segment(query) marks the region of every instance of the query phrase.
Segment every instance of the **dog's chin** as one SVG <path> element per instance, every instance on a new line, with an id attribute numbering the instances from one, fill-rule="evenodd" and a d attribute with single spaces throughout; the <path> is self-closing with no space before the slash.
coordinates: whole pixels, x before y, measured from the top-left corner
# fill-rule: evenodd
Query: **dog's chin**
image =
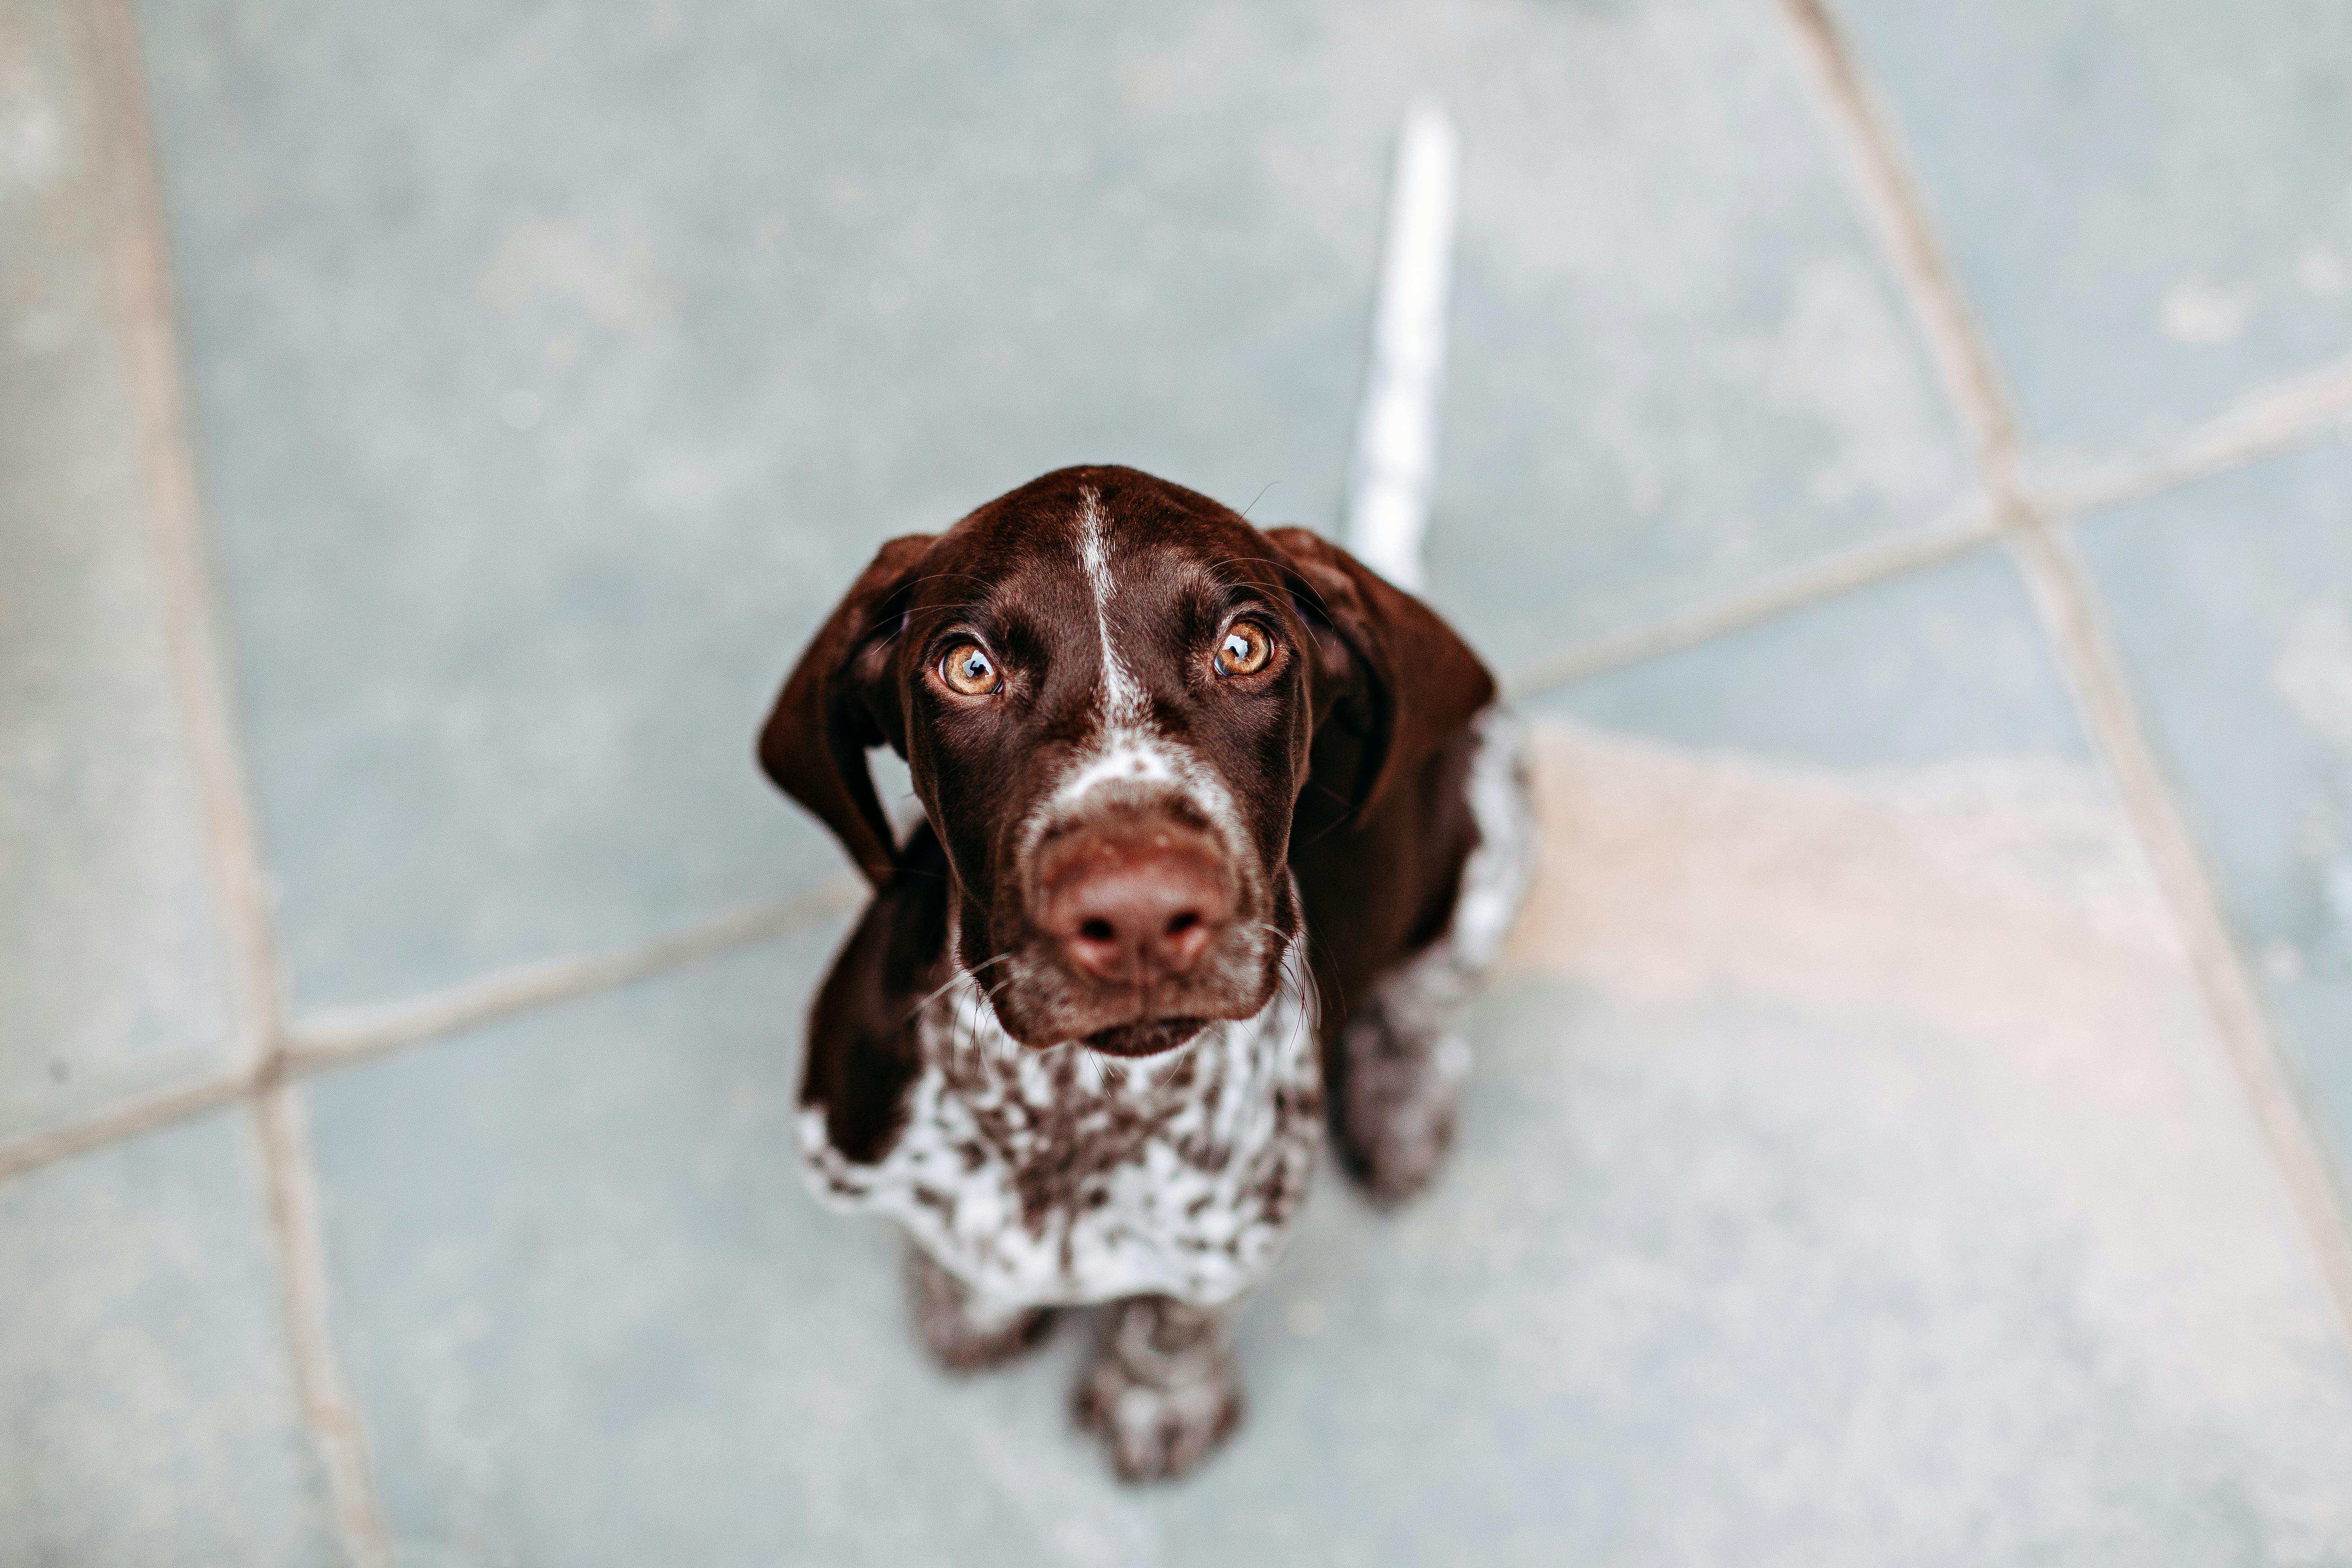
<path id="1" fill-rule="evenodd" d="M 1160 1055 L 1186 1045 L 1206 1026 L 1210 1020 L 1199 1017 L 1164 1017 L 1127 1022 L 1083 1036 L 1083 1043 L 1099 1053 L 1127 1058 L 1140 1058 Z"/>

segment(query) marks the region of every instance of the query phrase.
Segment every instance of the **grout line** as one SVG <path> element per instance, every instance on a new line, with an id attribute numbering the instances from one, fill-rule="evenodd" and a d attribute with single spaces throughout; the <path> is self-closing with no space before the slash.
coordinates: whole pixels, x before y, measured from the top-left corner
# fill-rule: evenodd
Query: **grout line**
<path id="1" fill-rule="evenodd" d="M 254 1111 L 268 1180 L 269 1208 L 286 1288 L 299 1389 L 308 1425 L 316 1435 L 347 1551 L 357 1568 L 388 1568 L 394 1560 L 392 1542 L 376 1492 L 365 1435 L 342 1375 L 330 1318 L 331 1284 L 325 1250 L 322 1205 L 302 1097 L 297 1086 L 278 1077 L 262 1085 Z"/>
<path id="2" fill-rule="evenodd" d="M 2170 461 L 2120 466 L 2036 496 L 2026 489 L 2017 460 L 2017 427 L 1988 348 L 1974 329 L 1965 298 L 1937 247 L 1923 198 L 1844 41 L 1820 0 L 1780 0 L 1834 137 L 1850 157 L 1862 199 L 1891 250 L 1958 412 L 1969 426 L 2007 538 L 2086 729 L 2173 916 L 2209 1012 L 2345 1327 L 2352 1327 L 2352 1221 L 2238 951 L 2208 872 L 2144 729 L 2087 573 L 2042 506 L 2126 496 L 2131 484 L 2171 483 L 2275 449 L 2342 405 L 2347 374 L 2340 367 L 2276 387 L 2200 428 Z"/>
<path id="3" fill-rule="evenodd" d="M 285 1038 L 289 1070 L 306 1073 L 356 1061 L 534 1008 L 568 1001 L 704 962 L 749 944 L 803 932 L 856 907 L 866 889 L 862 879 L 841 875 L 802 895 L 726 913 L 680 931 L 622 951 L 538 962 L 494 973 L 446 990 L 389 1003 L 328 1011 L 290 1025 Z"/>
<path id="4" fill-rule="evenodd" d="M 352 1065 L 528 1010 L 580 998 L 697 964 L 747 946 L 803 933 L 856 908 L 865 893 L 862 879 L 841 875 L 803 894 L 726 913 L 695 926 L 617 952 L 540 962 L 495 973 L 448 989 L 390 1004 L 323 1012 L 288 1028 L 272 1065 L 241 1069 L 96 1114 L 87 1120 L 0 1144 L 0 1181 L 116 1141 L 136 1136 L 287 1083 Z"/>
<path id="5" fill-rule="evenodd" d="M 1916 191 L 1856 61 L 1822 0 L 1780 0 L 1780 8 L 1791 28 L 1801 63 L 1831 139 L 1846 164 L 1851 186 L 1904 286 L 1932 358 L 1997 492 L 2007 485 L 2019 436 L 1994 364 L 1977 337 L 1961 291 L 1950 272 L 1931 216 Z"/>
<path id="6" fill-rule="evenodd" d="M 378 1568 L 391 1562 L 390 1543 L 358 1419 L 347 1398 L 329 1323 L 328 1282 L 314 1170 L 294 1089 L 279 1079 L 278 1026 L 282 1005 L 263 857 L 251 805 L 217 595 L 213 584 L 200 483 L 177 347 L 165 212 L 136 23 L 127 0 L 104 0 L 88 12 L 100 33 L 103 101 L 114 106 L 113 129 L 130 188 L 116 271 L 126 306 L 132 387 L 159 570 L 164 583 L 166 628 L 205 799 L 208 836 L 235 951 L 248 1079 L 262 1089 L 254 1110 L 278 1256 L 282 1302 L 306 1421 L 326 1473 L 343 1548 L 356 1568 Z"/>
<path id="7" fill-rule="evenodd" d="M 115 271 L 125 308 L 130 381 L 154 552 L 163 588 L 165 636 L 196 764 L 215 875 L 235 945 L 236 1003 L 247 1060 L 257 1066 L 270 1052 L 278 982 L 257 837 L 243 782 L 246 774 L 218 626 L 201 494 L 176 350 L 167 247 L 153 148 L 143 111 L 144 93 L 135 28 L 126 0 L 106 0 L 89 13 L 99 31 L 109 100 L 124 107 L 114 126 L 128 185 Z"/>
<path id="8" fill-rule="evenodd" d="M 2144 498 L 2326 437 L 2339 427 L 2352 439 L 2352 428 L 2341 426 L 2352 414 L 2352 358 L 2258 390 L 2219 416 L 2193 427 L 2164 451 L 2084 464 L 2037 459 L 2027 464 L 2026 494 L 2032 508 L 2045 518 L 2071 517 Z"/>
<path id="9" fill-rule="evenodd" d="M 0 1147 L 0 1183 L 41 1166 L 121 1140 L 139 1135 L 231 1103 L 250 1092 L 258 1079 L 255 1071 L 247 1068 L 175 1089 L 91 1116 L 83 1121 L 33 1134 Z"/>
<path id="10" fill-rule="evenodd" d="M 2015 486 L 1998 500 L 1982 496 L 1960 503 L 1918 531 L 1858 545 L 1794 568 L 1723 597 L 1635 627 L 1581 640 L 1524 662 L 1501 677 L 1505 694 L 1514 700 L 1690 647 L 1851 591 L 1935 565 L 2009 536 L 2019 509 L 2042 520 L 2058 520 L 2137 500 L 2327 437 L 2352 418 L 2352 359 L 2254 392 L 2223 413 L 2194 426 L 2168 450 L 2073 464 L 2048 458 L 2021 461 Z"/>
<path id="11" fill-rule="evenodd" d="M 1568 683 L 1676 651 L 1852 590 L 1953 559 L 1997 540 L 1999 532 L 1991 502 L 1980 497 L 1959 504 L 1920 531 L 1853 547 L 1729 595 L 1635 629 L 1594 637 L 1528 661 L 1504 674 L 1501 683 L 1507 700 L 1520 700 Z"/>
<path id="12" fill-rule="evenodd" d="M 2070 544 L 2055 529 L 2038 521 L 2019 531 L 2012 545 L 2063 664 L 2095 743 L 2182 933 L 2186 952 L 2254 1117 L 2312 1240 L 2323 1277 L 2347 1324 L 2352 1324 L 2352 1234 L 2339 1190 L 2294 1086 L 2199 850 L 2148 741 L 2088 577 Z"/>

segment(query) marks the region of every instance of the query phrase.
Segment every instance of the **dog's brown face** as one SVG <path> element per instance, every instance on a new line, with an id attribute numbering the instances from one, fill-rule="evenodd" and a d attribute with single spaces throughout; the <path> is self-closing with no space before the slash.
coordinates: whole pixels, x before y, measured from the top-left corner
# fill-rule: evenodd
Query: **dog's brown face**
<path id="1" fill-rule="evenodd" d="M 981 509 L 943 534 L 887 544 L 794 670 L 761 741 L 769 774 L 832 826 L 878 887 L 892 877 L 896 852 L 863 762 L 866 748 L 887 743 L 902 754 L 951 868 L 954 956 L 977 977 L 1010 1035 L 1035 1047 L 1077 1039 L 1112 1055 L 1146 1056 L 1183 1044 L 1209 1021 L 1253 1016 L 1273 997 L 1299 916 L 1286 864 L 1296 807 L 1310 782 L 1341 775 L 1333 801 L 1352 809 L 1376 777 L 1392 727 L 1391 658 L 1367 596 L 1402 597 L 1311 535 L 1263 533 L 1209 499 L 1129 469 L 1081 468 L 1049 475 Z"/>

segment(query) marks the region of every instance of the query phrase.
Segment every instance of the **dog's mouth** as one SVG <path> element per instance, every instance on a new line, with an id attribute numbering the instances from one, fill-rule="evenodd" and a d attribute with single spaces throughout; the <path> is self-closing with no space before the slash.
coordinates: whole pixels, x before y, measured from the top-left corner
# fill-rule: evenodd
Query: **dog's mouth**
<path id="1" fill-rule="evenodd" d="M 1192 1041 L 1211 1021 L 1203 1017 L 1182 1016 L 1148 1018 L 1113 1026 L 1083 1037 L 1083 1044 L 1103 1054 L 1128 1058 L 1150 1058 L 1172 1050 Z"/>

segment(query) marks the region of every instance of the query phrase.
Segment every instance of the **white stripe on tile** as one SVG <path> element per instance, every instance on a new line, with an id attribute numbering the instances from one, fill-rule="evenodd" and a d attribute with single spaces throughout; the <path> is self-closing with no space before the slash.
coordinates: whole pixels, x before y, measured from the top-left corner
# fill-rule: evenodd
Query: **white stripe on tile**
<path id="1" fill-rule="evenodd" d="M 1410 107 L 1401 129 L 1381 263 L 1369 370 L 1350 486 L 1346 543 L 1356 555 L 1398 585 L 1417 591 L 1424 582 L 1423 545 L 1436 456 L 1436 412 L 1442 384 L 1459 157 L 1458 135 L 1442 106 L 1425 99 Z"/>

